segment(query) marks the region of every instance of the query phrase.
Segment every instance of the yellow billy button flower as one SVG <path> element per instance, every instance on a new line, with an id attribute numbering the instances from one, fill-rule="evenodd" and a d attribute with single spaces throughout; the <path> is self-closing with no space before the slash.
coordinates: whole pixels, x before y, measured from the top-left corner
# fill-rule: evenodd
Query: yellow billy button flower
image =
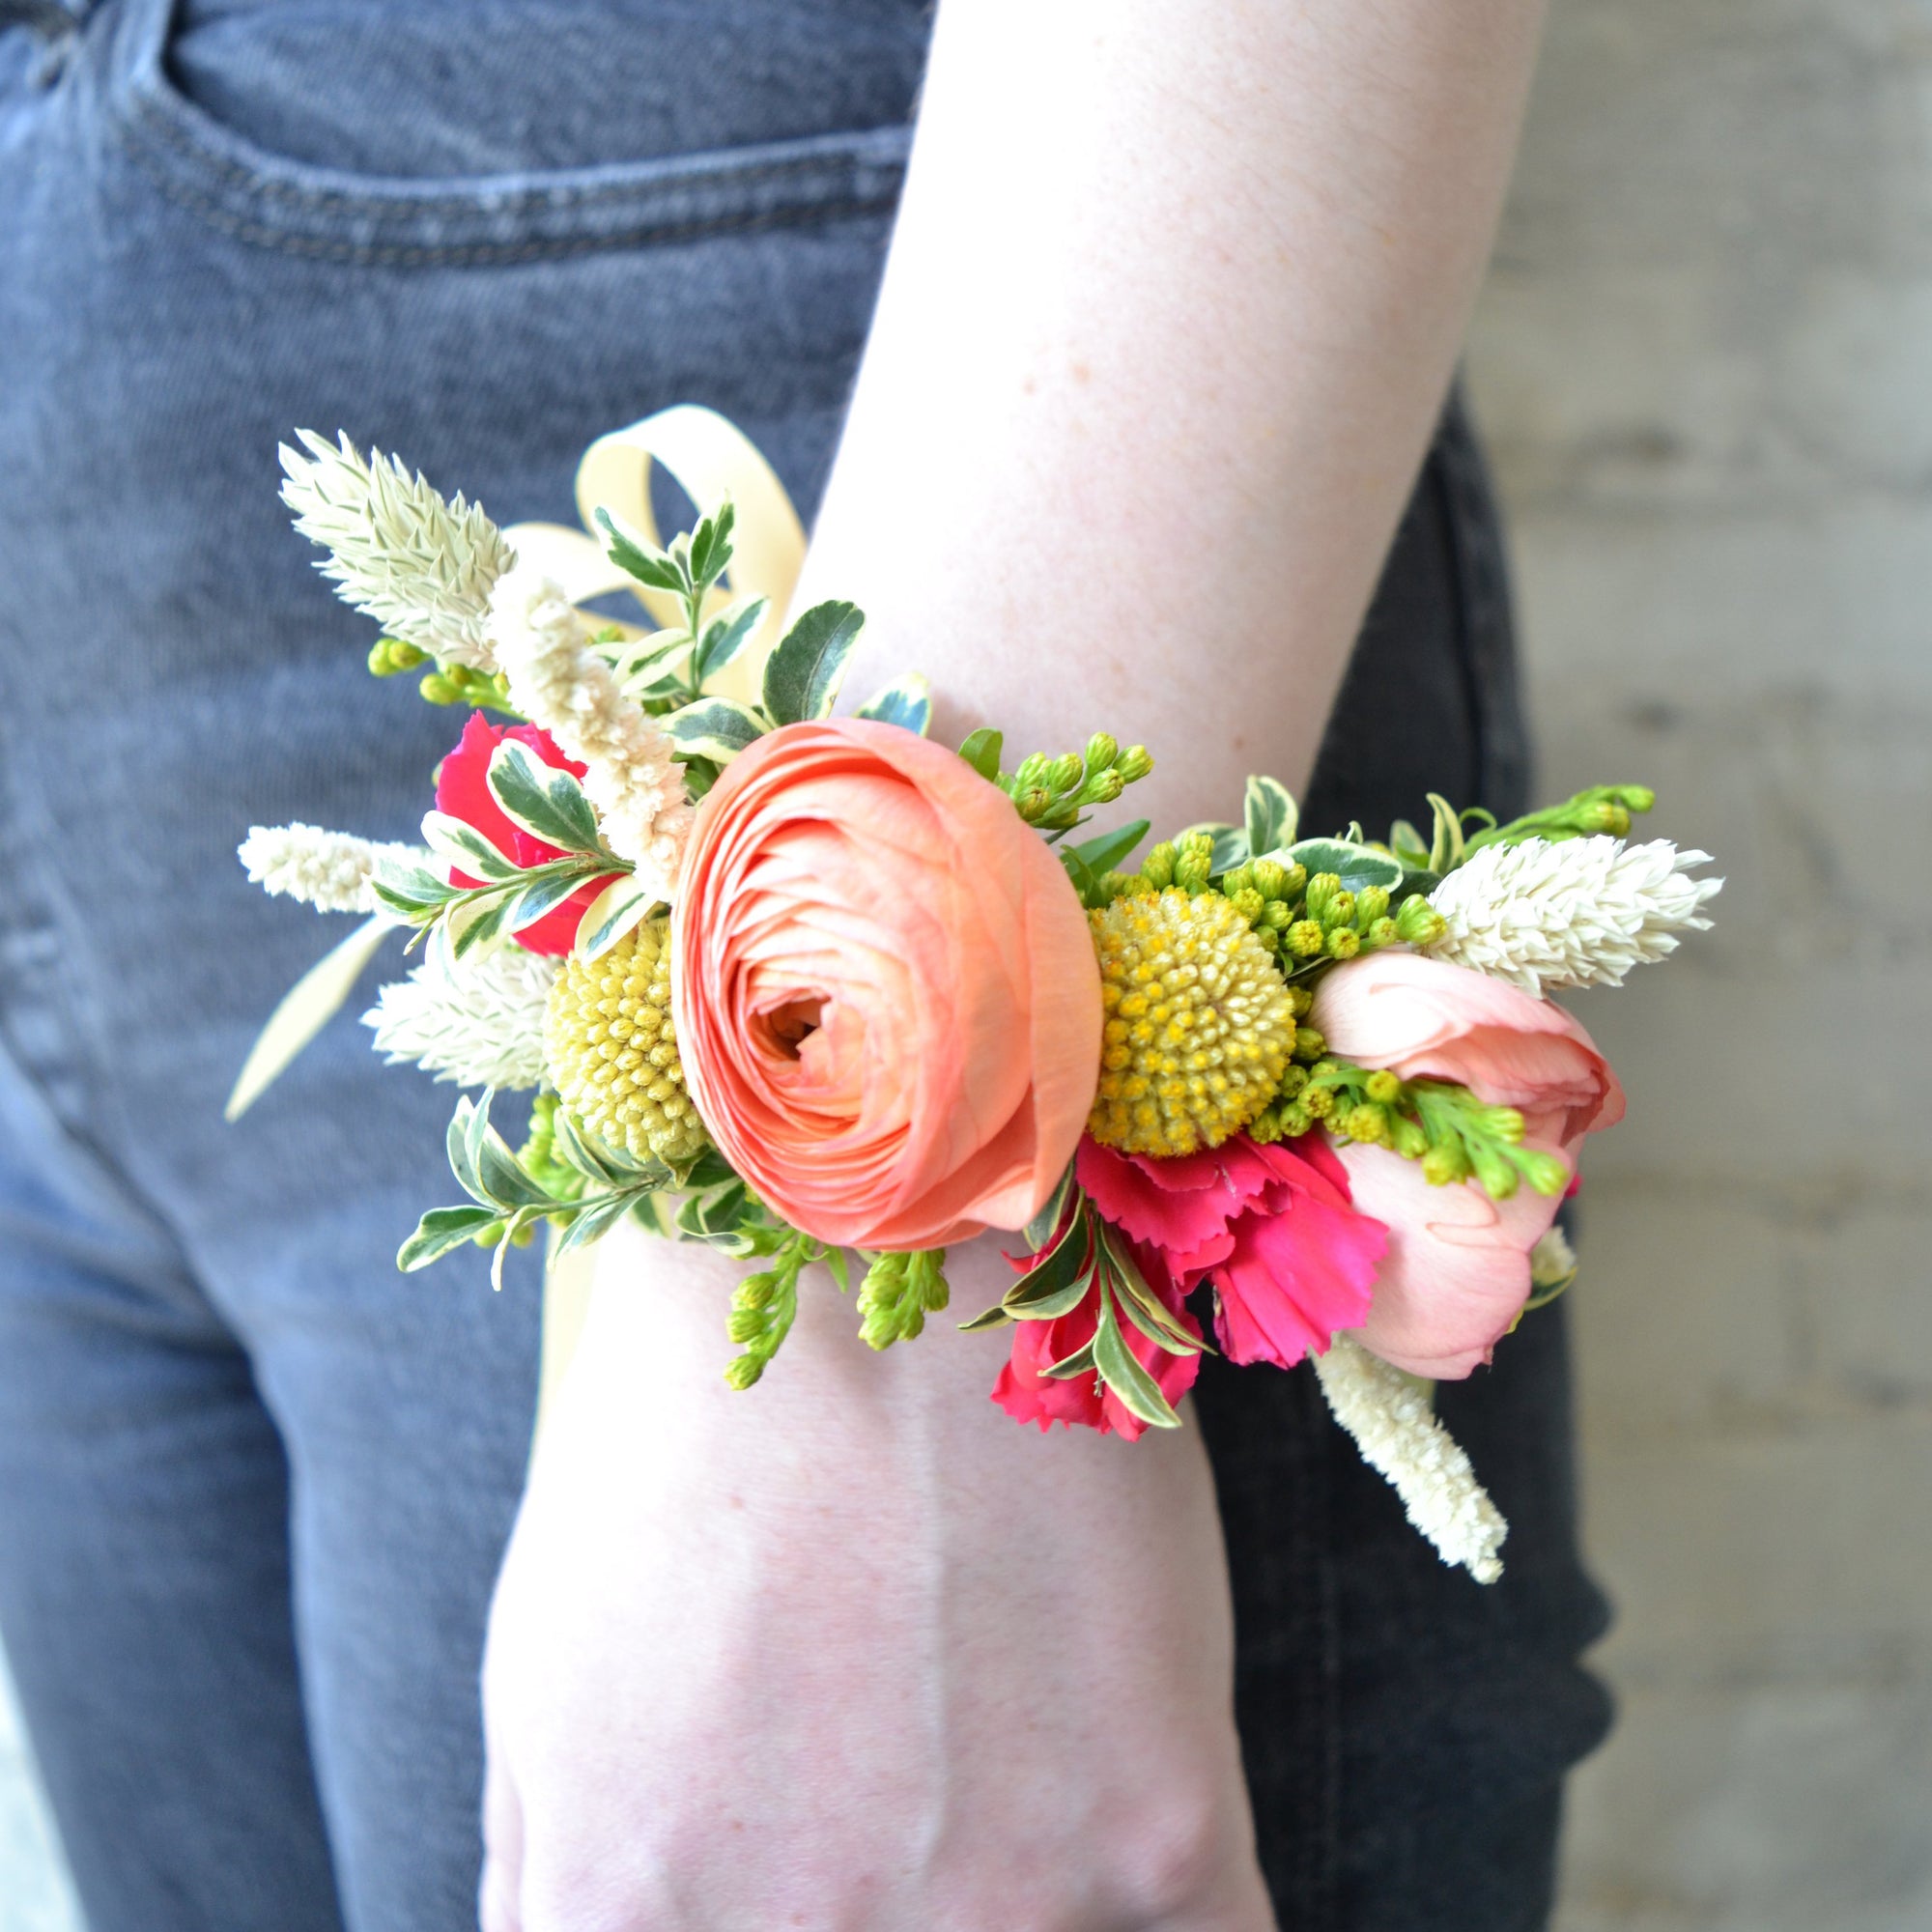
<path id="1" fill-rule="evenodd" d="M 670 1010 L 668 932 L 664 923 L 642 923 L 593 961 L 571 955 L 551 991 L 544 1025 L 547 1068 L 564 1106 L 593 1134 L 641 1160 L 654 1157 L 670 1165 L 692 1160 L 708 1141 L 686 1089 Z"/>
<path id="2" fill-rule="evenodd" d="M 1274 1095 L 1294 1049 L 1294 1004 L 1268 952 L 1235 906 L 1221 895 L 1172 890 L 1117 900 L 1089 915 L 1100 966 L 1105 1018 L 1101 1078 L 1088 1128 L 1100 1143 L 1129 1152 L 1169 1157 L 1218 1145 L 1252 1121 Z"/>

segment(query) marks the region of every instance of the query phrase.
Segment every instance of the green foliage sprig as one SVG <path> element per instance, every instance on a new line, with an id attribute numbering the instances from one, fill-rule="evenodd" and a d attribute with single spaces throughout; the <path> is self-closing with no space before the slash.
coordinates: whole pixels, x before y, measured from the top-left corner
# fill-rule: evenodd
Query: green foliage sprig
<path id="1" fill-rule="evenodd" d="M 1188 1330 L 1144 1278 L 1124 1238 L 1100 1216 L 1068 1169 L 1051 1201 L 1026 1232 L 1040 1259 L 995 1306 L 960 1326 L 971 1333 L 1025 1321 L 1053 1321 L 1072 1313 L 1091 1295 L 1096 1296 L 1094 1333 L 1085 1345 L 1042 1371 L 1061 1380 L 1091 1376 L 1147 1426 L 1178 1429 L 1181 1421 L 1153 1378 L 1125 1342 L 1123 1321 L 1168 1354 L 1215 1352 Z"/>
<path id="2" fill-rule="evenodd" d="M 441 925 L 456 957 L 494 944 L 532 924 L 600 877 L 620 880 L 635 869 L 605 843 L 592 804 L 569 771 L 545 765 L 521 743 L 506 739 L 496 747 L 488 771 L 488 784 L 500 810 L 524 831 L 566 855 L 533 867 L 522 867 L 467 822 L 436 810 L 426 814 L 421 827 L 425 842 L 457 872 L 481 882 L 471 886 L 455 886 L 420 866 L 385 861 L 370 882 L 380 903 L 423 934 Z"/>

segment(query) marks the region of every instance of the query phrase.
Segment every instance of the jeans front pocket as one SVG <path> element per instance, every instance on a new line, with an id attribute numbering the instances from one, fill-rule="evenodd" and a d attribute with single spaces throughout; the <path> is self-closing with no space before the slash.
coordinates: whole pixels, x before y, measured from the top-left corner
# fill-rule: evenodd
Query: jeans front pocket
<path id="1" fill-rule="evenodd" d="M 374 175 L 282 156 L 223 123 L 178 86 L 168 68 L 171 0 L 121 0 L 106 47 L 112 118 L 128 152 L 166 197 L 237 240 L 308 258 L 395 268 L 485 266 L 699 239 L 710 235 L 891 213 L 902 183 L 912 128 L 896 123 L 611 163 L 460 177 Z"/>

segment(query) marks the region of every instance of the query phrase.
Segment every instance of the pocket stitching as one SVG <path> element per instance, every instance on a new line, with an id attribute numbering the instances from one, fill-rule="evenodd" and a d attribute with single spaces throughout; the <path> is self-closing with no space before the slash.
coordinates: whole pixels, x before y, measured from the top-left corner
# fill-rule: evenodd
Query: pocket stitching
<path id="1" fill-rule="evenodd" d="M 727 156 L 706 167 L 680 167 L 681 156 L 668 155 L 633 165 L 651 171 L 620 182 L 571 181 L 571 171 L 558 171 L 554 186 L 533 185 L 513 176 L 472 178 L 475 185 L 466 188 L 406 185 L 390 196 L 289 182 L 219 153 L 185 128 L 163 100 L 145 90 L 136 95 L 128 132 L 153 136 L 189 166 L 209 173 L 252 198 L 282 202 L 298 210 L 401 222 L 443 215 L 515 216 L 521 213 L 585 210 L 666 192 L 746 185 L 866 165 L 903 170 L 903 156 L 867 155 L 854 146 L 835 147 L 831 143 L 867 141 L 898 131 L 891 126 L 840 135 L 802 137 L 825 145 L 816 152 L 762 161 L 732 162 Z M 484 185 L 493 179 L 506 184 L 500 189 Z"/>
<path id="2" fill-rule="evenodd" d="M 306 258 L 371 266 L 411 267 L 502 265 L 655 244 L 696 241 L 715 236 L 889 213 L 896 200 L 896 188 L 871 195 L 678 221 L 657 220 L 629 228 L 586 234 L 537 237 L 526 240 L 439 244 L 352 241 L 297 234 L 237 215 L 209 195 L 171 179 L 130 139 L 129 152 L 165 198 L 220 232 L 253 245 Z M 721 181 L 751 180 L 746 176 L 722 175 Z"/>

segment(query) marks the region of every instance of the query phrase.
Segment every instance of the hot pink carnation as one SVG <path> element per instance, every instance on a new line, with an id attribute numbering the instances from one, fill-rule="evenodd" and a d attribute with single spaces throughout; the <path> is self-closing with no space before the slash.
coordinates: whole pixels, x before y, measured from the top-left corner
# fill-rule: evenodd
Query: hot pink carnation
<path id="1" fill-rule="evenodd" d="M 1216 1330 L 1222 1350 L 1236 1363 L 1265 1361 L 1288 1367 L 1309 1352 L 1324 1353 L 1334 1333 L 1364 1321 L 1387 1236 L 1382 1225 L 1351 1207 L 1349 1179 L 1334 1153 L 1319 1136 L 1292 1144 L 1260 1146 L 1243 1135 L 1189 1155 L 1166 1158 L 1123 1154 L 1085 1137 L 1077 1155 L 1076 1179 L 1104 1217 L 1153 1253 L 1181 1293 L 1210 1279 L 1217 1297 Z"/>
<path id="2" fill-rule="evenodd" d="M 1116 1433 L 1131 1442 L 1148 1427 L 1092 1374 L 1058 1380 L 1042 1373 L 1047 1367 L 1077 1352 L 1093 1339 L 1099 1315 L 1097 1287 L 1065 1317 L 1016 1323 L 1010 1359 L 996 1380 L 992 1399 L 1019 1422 L 1037 1422 L 1044 1434 L 1056 1422 L 1095 1428 L 1100 1434 Z M 1152 1376 L 1170 1405 L 1178 1405 L 1198 1376 L 1200 1357 L 1194 1353 L 1171 1353 L 1144 1335 L 1131 1320 L 1122 1318 L 1120 1326 L 1127 1347 Z M 1183 1297 L 1151 1250 L 1129 1244 L 1143 1275 L 1190 1334 L 1200 1336 L 1199 1324 L 1184 1307 Z M 1016 1264 L 1021 1273 L 1029 1271 L 1048 1250 Z"/>
<path id="3" fill-rule="evenodd" d="M 1403 952 L 1379 952 L 1337 968 L 1321 982 L 1310 1019 L 1336 1054 L 1363 1065 L 1462 1083 L 1488 1104 L 1515 1106 L 1524 1115 L 1526 1143 L 1559 1154 L 1573 1169 L 1584 1135 L 1615 1123 L 1625 1111 L 1621 1086 L 1585 1031 L 1560 1007 L 1466 969 Z M 1360 1338 L 1371 1350 L 1411 1373 L 1442 1380 L 1466 1377 L 1514 1322 L 1530 1292 L 1530 1251 L 1553 1220 L 1559 1201 L 1522 1186 L 1508 1201 L 1494 1202 L 1475 1183 L 1432 1188 L 1414 1164 L 1379 1147 L 1350 1145 L 1339 1152 L 1357 1205 L 1388 1225 L 1389 1249 Z"/>

